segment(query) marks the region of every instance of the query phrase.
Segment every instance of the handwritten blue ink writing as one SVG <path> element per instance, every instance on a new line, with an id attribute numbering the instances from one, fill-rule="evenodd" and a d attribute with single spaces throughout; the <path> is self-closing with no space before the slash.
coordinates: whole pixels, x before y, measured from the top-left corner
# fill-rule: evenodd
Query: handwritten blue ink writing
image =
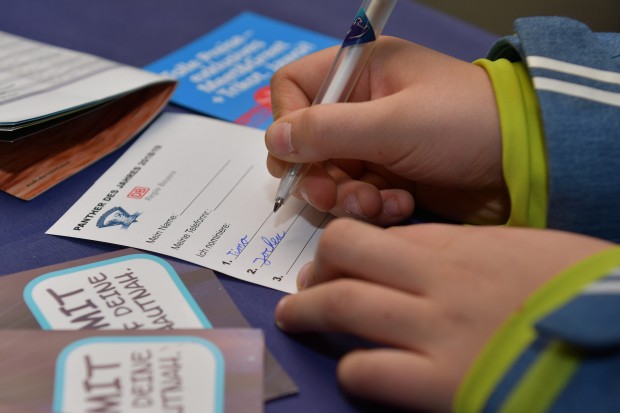
<path id="1" fill-rule="evenodd" d="M 238 257 L 245 248 L 249 243 L 248 237 L 249 236 L 245 235 L 240 240 L 238 244 L 237 244 L 235 248 L 231 248 L 227 253 L 227 255 L 232 255 L 236 257 Z"/>
<path id="2" fill-rule="evenodd" d="M 276 234 L 274 237 L 268 238 L 264 236 L 261 237 L 261 240 L 267 245 L 262 252 L 260 257 L 254 258 L 253 263 L 259 262 L 262 265 L 270 265 L 271 261 L 268 259 L 277 246 L 282 240 L 286 234 L 285 231 L 280 234 Z"/>

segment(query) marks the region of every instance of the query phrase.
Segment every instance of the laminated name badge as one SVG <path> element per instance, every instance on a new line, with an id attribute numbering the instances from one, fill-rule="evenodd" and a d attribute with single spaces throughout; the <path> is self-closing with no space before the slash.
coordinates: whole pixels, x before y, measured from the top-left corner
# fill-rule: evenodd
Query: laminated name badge
<path id="1" fill-rule="evenodd" d="M 135 413 L 178 412 L 193 413 L 250 413 L 263 411 L 263 335 L 259 329 L 214 329 L 210 330 L 144 331 L 62 331 L 6 330 L 0 331 L 0 400 L 4 411 Z"/>
<path id="2" fill-rule="evenodd" d="M 169 261 L 131 248 L 111 253 L 0 277 L 0 329 L 82 330 L 95 331 L 109 330 L 132 331 L 166 331 L 182 329 L 207 329 L 223 327 L 246 328 L 248 324 L 213 272 L 207 269 L 176 261 Z M 296 393 L 296 386 L 275 359 L 267 351 L 265 361 L 265 399 L 268 400 Z M 5 357 L 9 353 L 0 353 L 0 360 Z"/>

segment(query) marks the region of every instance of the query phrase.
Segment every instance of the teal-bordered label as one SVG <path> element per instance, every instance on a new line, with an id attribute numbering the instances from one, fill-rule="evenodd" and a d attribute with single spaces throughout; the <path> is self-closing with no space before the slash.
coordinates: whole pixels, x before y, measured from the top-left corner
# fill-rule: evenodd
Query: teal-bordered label
<path id="1" fill-rule="evenodd" d="M 191 336 L 113 336 L 87 338 L 73 342 L 62 350 L 56 361 L 53 401 L 53 411 L 95 411 L 152 413 L 164 411 L 176 411 L 210 413 L 220 413 L 224 412 L 225 362 L 220 349 L 213 343 L 203 338 Z"/>
<path id="2" fill-rule="evenodd" d="M 25 288 L 23 295 L 24 300 L 43 330 L 63 329 L 67 330 L 88 329 L 166 329 L 189 328 L 212 328 L 212 324 L 198 305 L 172 266 L 161 258 L 147 254 L 132 254 L 44 274 L 30 281 Z"/>
<path id="3" fill-rule="evenodd" d="M 343 42 L 342 47 L 347 47 L 353 45 L 371 42 L 376 40 L 374 30 L 363 8 L 360 8 L 353 23 L 350 28 Z"/>

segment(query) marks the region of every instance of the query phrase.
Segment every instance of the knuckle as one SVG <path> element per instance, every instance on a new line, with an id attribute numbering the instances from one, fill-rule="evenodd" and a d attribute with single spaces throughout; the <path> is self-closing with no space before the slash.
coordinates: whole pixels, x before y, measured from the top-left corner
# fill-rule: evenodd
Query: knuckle
<path id="1" fill-rule="evenodd" d="M 351 218 L 339 218 L 331 221 L 325 228 L 319 242 L 319 249 L 330 251 L 347 241 L 343 241 L 351 231 L 352 226 L 357 223 Z"/>
<path id="2" fill-rule="evenodd" d="M 277 89 L 282 83 L 290 81 L 289 80 L 290 69 L 288 65 L 285 65 L 277 70 L 272 76 L 270 81 L 270 85 L 271 89 Z"/>
<path id="3" fill-rule="evenodd" d="M 356 297 L 358 296 L 353 282 L 349 280 L 335 280 L 326 292 L 321 308 L 326 325 L 335 330 L 339 330 L 347 321 L 354 306 L 357 301 Z"/>
<path id="4" fill-rule="evenodd" d="M 321 143 L 323 139 L 325 139 L 328 132 L 326 126 L 329 122 L 324 121 L 328 119 L 323 112 L 321 105 L 315 105 L 303 110 L 300 114 L 301 131 L 303 129 L 305 138 L 311 140 L 313 144 L 312 145 L 315 150 L 320 150 L 322 145 Z"/>
<path id="5" fill-rule="evenodd" d="M 369 358 L 364 357 L 364 353 L 358 350 L 344 356 L 339 363 L 337 372 L 338 378 L 341 383 L 346 389 L 355 393 L 359 393 L 370 388 L 375 384 L 377 371 L 376 367 L 370 362 Z"/>

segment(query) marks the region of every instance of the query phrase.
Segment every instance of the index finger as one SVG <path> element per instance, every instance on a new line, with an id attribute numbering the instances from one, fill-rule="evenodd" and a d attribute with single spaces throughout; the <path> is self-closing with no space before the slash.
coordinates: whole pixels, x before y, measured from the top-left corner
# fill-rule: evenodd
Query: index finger
<path id="1" fill-rule="evenodd" d="M 334 46 L 303 57 L 286 65 L 281 68 L 272 76 L 270 84 L 271 94 L 271 101 L 274 120 L 276 120 L 283 116 L 296 110 L 310 106 L 320 87 L 326 75 L 329 70 L 338 50 L 338 46 Z"/>

